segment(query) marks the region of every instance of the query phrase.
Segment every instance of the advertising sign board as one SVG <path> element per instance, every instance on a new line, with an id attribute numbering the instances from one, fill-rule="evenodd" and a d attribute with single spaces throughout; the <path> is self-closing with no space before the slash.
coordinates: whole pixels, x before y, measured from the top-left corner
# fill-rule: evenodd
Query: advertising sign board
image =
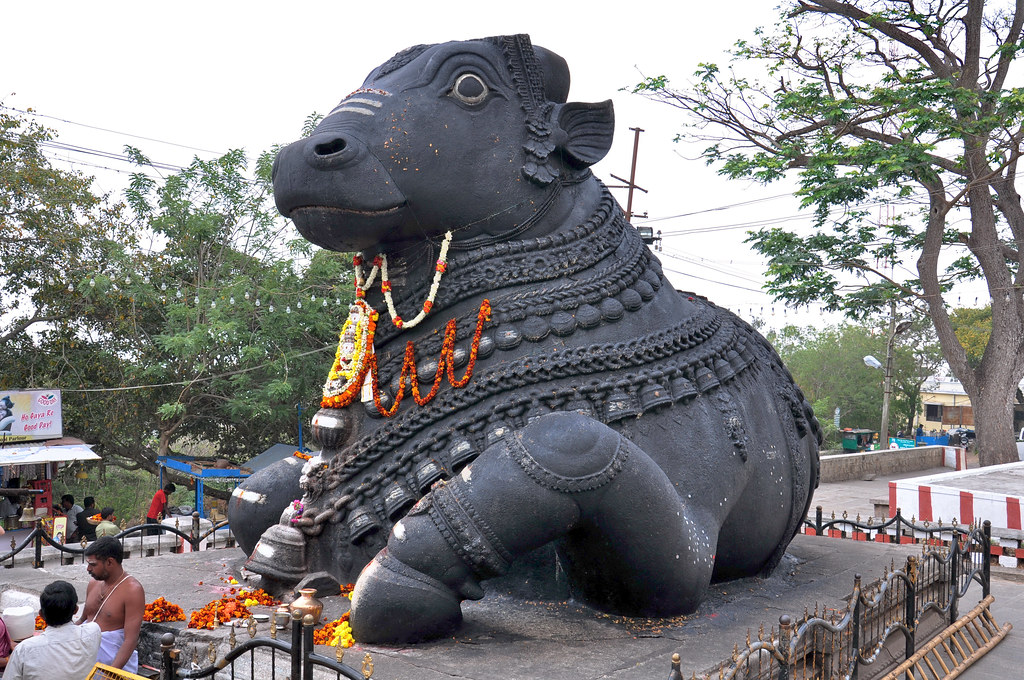
<path id="1" fill-rule="evenodd" d="M 59 390 L 29 390 L 27 391 L 0 391 L 0 442 L 24 441 L 63 437 L 61 395 Z"/>

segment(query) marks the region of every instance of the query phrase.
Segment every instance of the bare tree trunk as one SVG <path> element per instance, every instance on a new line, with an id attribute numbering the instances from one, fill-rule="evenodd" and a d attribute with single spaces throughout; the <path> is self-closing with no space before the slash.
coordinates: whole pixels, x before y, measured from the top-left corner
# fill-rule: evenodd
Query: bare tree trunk
<path id="1" fill-rule="evenodd" d="M 985 466 L 1015 462 L 1019 460 L 1016 449 L 1013 425 L 1013 408 L 1012 395 L 1016 386 L 1008 376 L 1002 376 L 1001 380 L 993 379 L 989 376 L 982 376 L 978 382 L 985 387 L 977 394 L 969 394 L 975 418 L 976 442 L 980 465 Z"/>

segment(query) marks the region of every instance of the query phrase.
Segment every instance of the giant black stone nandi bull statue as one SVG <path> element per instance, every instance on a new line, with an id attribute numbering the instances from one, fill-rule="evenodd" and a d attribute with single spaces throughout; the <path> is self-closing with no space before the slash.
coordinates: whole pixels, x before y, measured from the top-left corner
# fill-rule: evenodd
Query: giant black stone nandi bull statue
<path id="1" fill-rule="evenodd" d="M 612 103 L 567 103 L 569 72 L 563 59 L 519 35 L 409 48 L 376 69 L 305 138 L 280 151 L 273 180 L 277 205 L 307 239 L 327 249 L 365 253 L 356 279 L 365 297 L 353 307 L 313 430 L 324 450 L 309 462 L 291 458 L 254 476 L 235 492 L 228 515 L 253 571 L 292 585 L 307 572 L 326 571 L 344 583 L 357 577 L 350 620 L 356 639 L 368 642 L 412 641 L 446 634 L 461 622 L 460 601 L 483 597 L 480 581 L 508 572 L 517 558 L 549 543 L 549 578 L 560 572 L 574 596 L 606 611 L 643 616 L 677 615 L 695 610 L 713 580 L 767 573 L 777 565 L 805 514 L 817 482 L 819 429 L 810 408 L 772 348 L 745 322 L 701 298 L 675 291 L 604 185 L 587 169 L 606 154 L 613 136 Z"/>

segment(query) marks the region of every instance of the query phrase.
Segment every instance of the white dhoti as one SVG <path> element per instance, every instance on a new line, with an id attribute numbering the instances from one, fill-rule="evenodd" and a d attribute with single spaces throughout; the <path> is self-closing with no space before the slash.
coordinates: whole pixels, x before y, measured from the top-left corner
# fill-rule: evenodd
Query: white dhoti
<path id="1" fill-rule="evenodd" d="M 100 664 L 113 665 L 114 660 L 125 641 L 125 634 L 123 629 L 108 631 L 103 631 L 101 635 L 101 640 L 97 660 Z M 138 654 L 137 650 L 133 650 L 131 655 L 123 667 L 123 670 L 132 673 L 136 673 L 138 669 Z"/>

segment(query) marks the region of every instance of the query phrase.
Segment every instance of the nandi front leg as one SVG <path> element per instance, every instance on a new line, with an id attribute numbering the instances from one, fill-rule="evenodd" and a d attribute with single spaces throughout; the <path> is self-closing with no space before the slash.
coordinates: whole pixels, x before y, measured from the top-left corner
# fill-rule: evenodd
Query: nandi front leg
<path id="1" fill-rule="evenodd" d="M 686 613 L 696 609 L 712 577 L 717 530 L 706 517 L 689 515 L 670 480 L 648 455 L 609 427 L 580 414 L 557 413 L 542 417 L 500 443 L 491 446 L 455 479 L 436 485 L 393 530 L 386 547 L 364 570 L 357 582 L 352 603 L 351 624 L 357 641 L 391 643 L 414 641 L 444 635 L 461 623 L 461 600 L 483 597 L 479 581 L 505 573 L 514 558 L 553 540 L 558 542 L 558 551 L 575 594 L 598 607 L 625 614 L 654 616 Z"/>

